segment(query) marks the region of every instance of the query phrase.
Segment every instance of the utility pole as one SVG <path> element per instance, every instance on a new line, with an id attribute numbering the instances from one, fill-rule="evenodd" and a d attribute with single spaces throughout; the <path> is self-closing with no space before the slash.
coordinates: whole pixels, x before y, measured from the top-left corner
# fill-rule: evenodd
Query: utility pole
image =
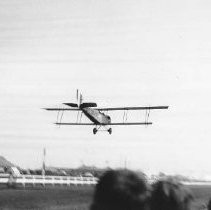
<path id="1" fill-rule="evenodd" d="M 44 147 L 43 152 L 43 160 L 42 171 L 42 175 L 45 176 L 46 165 L 45 164 L 46 153 L 46 149 Z"/>

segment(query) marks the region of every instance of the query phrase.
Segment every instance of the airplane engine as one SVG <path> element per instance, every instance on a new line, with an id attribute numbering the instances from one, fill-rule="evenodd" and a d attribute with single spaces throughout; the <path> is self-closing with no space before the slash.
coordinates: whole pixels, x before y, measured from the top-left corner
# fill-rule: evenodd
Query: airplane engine
<path id="1" fill-rule="evenodd" d="M 107 118 L 109 123 L 111 123 L 111 117 L 108 115 L 106 115 Z"/>

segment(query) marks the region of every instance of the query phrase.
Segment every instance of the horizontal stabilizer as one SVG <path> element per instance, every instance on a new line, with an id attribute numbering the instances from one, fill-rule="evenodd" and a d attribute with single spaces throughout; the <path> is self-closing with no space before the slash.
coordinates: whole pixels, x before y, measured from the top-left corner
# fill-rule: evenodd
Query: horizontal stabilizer
<path id="1" fill-rule="evenodd" d="M 88 103 L 82 103 L 80 106 L 80 108 L 93 107 L 97 107 L 97 104 L 92 102 Z"/>
<path id="2" fill-rule="evenodd" d="M 78 107 L 78 104 L 74 103 L 62 103 L 65 105 L 72 107 Z"/>

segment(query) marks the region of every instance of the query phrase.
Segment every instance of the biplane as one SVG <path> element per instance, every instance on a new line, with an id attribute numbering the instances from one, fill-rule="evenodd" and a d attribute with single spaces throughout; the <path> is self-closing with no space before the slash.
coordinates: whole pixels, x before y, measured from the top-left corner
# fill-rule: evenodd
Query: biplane
<path id="1" fill-rule="evenodd" d="M 62 103 L 67 107 L 61 108 L 44 108 L 45 110 L 52 111 L 58 111 L 57 120 L 56 125 L 69 125 L 73 126 L 74 125 L 83 126 L 87 125 L 90 126 L 94 126 L 93 130 L 93 134 L 95 134 L 99 131 L 106 131 L 110 134 L 112 133 L 112 129 L 111 126 L 124 125 L 122 126 L 131 125 L 151 125 L 152 123 L 153 122 L 148 122 L 149 114 L 150 110 L 159 109 L 168 109 L 168 106 L 148 106 L 126 107 L 111 107 L 101 108 L 97 107 L 97 104 L 92 102 L 83 102 L 83 98 L 81 93 L 77 90 L 76 95 L 77 103 Z M 146 110 L 146 114 L 145 121 L 143 122 L 127 122 L 127 112 L 131 110 Z M 77 111 L 78 113 L 76 122 L 67 122 L 69 123 L 62 122 L 61 123 L 63 114 L 66 111 Z M 124 111 L 123 116 L 123 121 L 121 122 L 113 122 L 111 121 L 111 117 L 107 114 L 103 113 L 105 112 L 116 111 L 122 111 L 120 110 Z M 81 123 L 81 119 L 83 113 L 91 122 L 89 123 Z M 59 112 L 62 112 L 60 119 L 58 123 L 58 118 Z M 81 113 L 80 118 L 79 117 L 79 113 Z"/>

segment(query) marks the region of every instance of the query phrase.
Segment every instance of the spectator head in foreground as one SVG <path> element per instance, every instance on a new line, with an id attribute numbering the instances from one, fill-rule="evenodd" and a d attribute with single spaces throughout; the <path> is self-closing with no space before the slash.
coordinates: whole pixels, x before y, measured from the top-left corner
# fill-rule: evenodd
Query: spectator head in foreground
<path id="1" fill-rule="evenodd" d="M 148 210 L 148 186 L 144 175 L 139 175 L 129 170 L 111 170 L 106 172 L 100 179 L 96 187 L 93 202 L 91 208 L 91 210 Z"/>
<path id="2" fill-rule="evenodd" d="M 209 210 L 211 210 L 211 197 L 208 203 L 207 208 Z"/>
<path id="3" fill-rule="evenodd" d="M 163 180 L 159 181 L 152 186 L 151 201 L 150 199 L 151 210 L 189 210 L 191 209 L 190 205 L 193 198 L 192 194 L 183 185 L 176 181 L 171 179 L 166 179 L 168 180 Z"/>

